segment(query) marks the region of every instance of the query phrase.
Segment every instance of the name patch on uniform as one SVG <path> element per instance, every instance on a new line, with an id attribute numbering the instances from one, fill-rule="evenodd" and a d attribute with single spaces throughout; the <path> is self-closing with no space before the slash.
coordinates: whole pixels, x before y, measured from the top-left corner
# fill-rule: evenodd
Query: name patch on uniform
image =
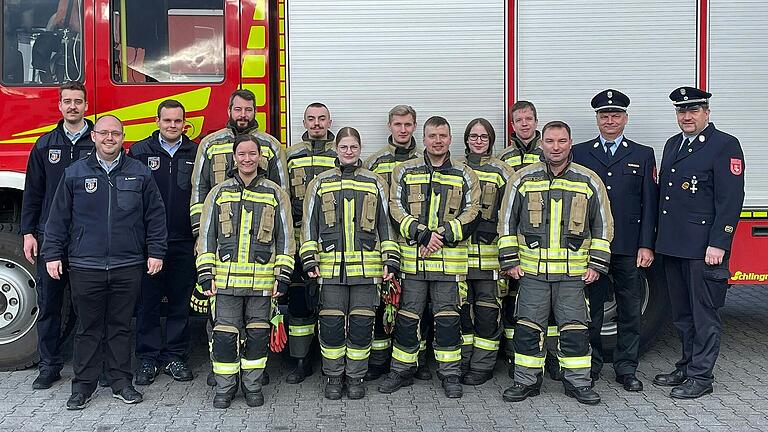
<path id="1" fill-rule="evenodd" d="M 640 168 L 640 165 L 638 164 L 631 163 L 627 163 L 628 168 L 629 167 L 636 168 Z"/>
<path id="2" fill-rule="evenodd" d="M 727 225 L 724 227 L 724 231 L 727 233 L 733 233 L 734 229 L 733 226 Z"/>
<path id="3" fill-rule="evenodd" d="M 148 157 L 148 163 L 147 161 L 148 166 L 151 170 L 155 170 L 159 169 L 160 165 L 160 157 Z"/>
<path id="4" fill-rule="evenodd" d="M 61 161 L 61 150 L 59 149 L 49 149 L 48 155 L 48 159 L 51 164 L 55 164 Z"/>
<path id="5" fill-rule="evenodd" d="M 85 189 L 87 193 L 94 193 L 97 189 L 97 178 L 86 178 L 84 182 Z"/>
<path id="6" fill-rule="evenodd" d="M 742 173 L 742 160 L 737 158 L 731 158 L 730 161 L 730 170 L 733 175 L 740 176 Z"/>

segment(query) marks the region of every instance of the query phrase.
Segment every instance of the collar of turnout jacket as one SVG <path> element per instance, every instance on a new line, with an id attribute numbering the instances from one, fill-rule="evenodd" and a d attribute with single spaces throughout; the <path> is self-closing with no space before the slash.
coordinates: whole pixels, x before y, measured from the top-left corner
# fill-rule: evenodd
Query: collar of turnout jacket
<path id="1" fill-rule="evenodd" d="M 337 155 L 335 149 L 335 135 L 329 131 L 326 140 L 310 140 L 307 131 L 302 135 L 302 141 L 289 147 L 286 153 L 293 216 L 298 227 L 302 219 L 303 203 L 309 182 L 325 170 L 335 167 L 335 162 Z"/>
<path id="2" fill-rule="evenodd" d="M 527 275 L 546 281 L 577 280 L 590 268 L 606 274 L 610 259 L 610 243 L 613 238 L 613 222 L 606 190 L 599 178 L 593 171 L 571 162 L 559 176 L 553 176 L 546 163 L 538 162 L 519 171 L 508 186 L 511 190 L 505 199 L 499 217 L 499 242 L 501 269 L 506 270 L 519 265 Z"/>
<path id="3" fill-rule="evenodd" d="M 514 133 L 510 137 L 510 145 L 499 154 L 498 158 L 507 163 L 515 170 L 517 170 L 534 163 L 538 162 L 543 152 L 540 146 L 541 133 L 536 130 L 534 139 L 526 145 Z"/>
<path id="4" fill-rule="evenodd" d="M 232 177 L 212 189 L 203 206 L 197 249 L 198 253 L 197 259 L 198 279 L 200 283 L 213 279 L 218 290 L 244 290 L 255 295 L 270 296 L 276 279 L 288 283 L 294 267 L 295 244 L 289 207 L 289 198 L 286 192 L 275 183 L 259 175 L 246 188 L 239 176 Z"/>
<path id="5" fill-rule="evenodd" d="M 401 147 L 397 146 L 392 143 L 392 138 L 390 135 L 387 145 L 383 148 L 366 159 L 363 165 L 366 168 L 384 177 L 388 184 L 391 184 L 391 174 L 397 164 L 418 157 L 416 142 L 412 137 L 410 144 L 406 147 Z"/>
<path id="6" fill-rule="evenodd" d="M 352 165 L 340 166 L 337 159 L 337 166 L 322 173 L 309 183 L 304 204 L 304 223 L 301 230 L 301 243 L 300 254 L 305 271 L 312 271 L 316 267 L 320 268 L 321 283 L 366 284 L 382 282 L 384 264 L 395 270 L 399 268 L 400 255 L 394 232 L 389 219 L 387 188 L 380 176 L 362 167 L 360 161 Z"/>

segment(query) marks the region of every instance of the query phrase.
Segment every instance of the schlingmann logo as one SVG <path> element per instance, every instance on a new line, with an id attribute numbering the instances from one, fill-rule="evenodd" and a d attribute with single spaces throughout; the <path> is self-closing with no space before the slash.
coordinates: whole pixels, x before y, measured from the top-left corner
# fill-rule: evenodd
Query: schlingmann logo
<path id="1" fill-rule="evenodd" d="M 731 280 L 738 281 L 756 281 L 763 282 L 768 280 L 768 274 L 746 273 L 738 271 L 731 277 Z"/>

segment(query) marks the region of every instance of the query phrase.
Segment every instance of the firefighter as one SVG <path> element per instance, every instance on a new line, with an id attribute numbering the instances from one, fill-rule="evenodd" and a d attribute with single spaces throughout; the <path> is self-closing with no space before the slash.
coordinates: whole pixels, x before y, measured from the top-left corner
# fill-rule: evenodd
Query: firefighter
<path id="1" fill-rule="evenodd" d="M 284 150 L 279 140 L 260 130 L 256 117 L 256 97 L 250 90 L 240 89 L 230 94 L 228 110 L 229 121 L 225 127 L 206 136 L 198 147 L 192 174 L 192 189 L 190 201 L 190 214 L 193 237 L 198 235 L 203 202 L 211 189 L 227 179 L 227 173 L 233 172 L 234 164 L 232 146 L 234 138 L 237 134 L 248 133 L 256 139 L 265 157 L 261 159 L 262 169 L 266 170 L 266 177 L 281 186 L 287 185 L 287 169 Z M 198 305 L 206 303 L 199 287 L 193 292 L 192 303 Z M 208 386 L 216 385 L 212 371 L 207 378 Z M 269 376 L 264 372 L 263 377 L 265 386 L 269 381 Z M 209 323 L 207 329 L 210 343 L 211 328 Z"/>
<path id="2" fill-rule="evenodd" d="M 492 155 L 495 138 L 495 131 L 489 121 L 483 118 L 477 118 L 469 122 L 464 133 L 464 137 L 467 165 L 473 169 L 478 176 L 480 193 L 479 212 L 475 225 L 476 229 L 468 240 L 469 267 L 467 276 L 468 300 L 461 308 L 463 341 L 462 350 L 462 383 L 469 385 L 481 385 L 492 377 L 499 348 L 502 329 L 501 320 L 501 298 L 506 296 L 506 282 L 499 278 L 498 241 L 497 229 L 499 208 L 504 195 L 506 186 L 513 174 L 512 168 Z"/>
<path id="3" fill-rule="evenodd" d="M 267 360 L 272 312 L 272 298 L 287 293 L 294 262 L 295 244 L 289 207 L 290 199 L 282 187 L 267 178 L 261 162 L 264 156 L 260 141 L 249 134 L 240 134 L 235 137 L 232 147 L 237 173 L 213 188 L 204 202 L 197 248 L 198 281 L 207 296 L 216 296 L 212 307 L 213 323 L 211 350 L 216 387 L 213 405 L 217 408 L 228 408 L 236 392 L 239 374 L 247 405 L 253 407 L 263 405 L 262 376 Z"/>
<path id="4" fill-rule="evenodd" d="M 649 267 L 654 259 L 653 249 L 655 240 L 658 199 L 658 189 L 656 183 L 656 162 L 653 149 L 630 140 L 623 133 L 628 120 L 627 110 L 630 100 L 626 95 L 614 89 L 607 89 L 593 97 L 591 104 L 596 113 L 597 125 L 601 134 L 596 138 L 573 147 L 574 162 L 593 170 L 605 184 L 610 201 L 612 214 L 617 223 L 611 247 L 612 253 L 609 274 L 612 279 L 617 311 L 617 341 L 613 357 L 613 364 L 617 381 L 628 391 L 641 391 L 644 385 L 636 376 L 639 356 L 640 338 L 640 323 L 643 294 L 641 269 Z M 604 313 L 604 304 L 611 286 L 611 279 L 604 277 L 589 285 L 587 292 L 590 308 L 590 337 L 592 349 L 591 379 L 594 384 L 603 366 L 602 330 Z"/>
<path id="5" fill-rule="evenodd" d="M 379 302 L 378 284 L 392 279 L 399 269 L 399 249 L 390 224 L 386 183 L 382 177 L 362 167 L 360 134 L 354 128 L 345 127 L 338 131 L 335 148 L 338 155 L 335 168 L 325 171 L 309 183 L 304 204 L 304 222 L 301 232 L 301 256 L 304 269 L 310 277 L 318 280 L 320 287 L 319 335 L 323 372 L 327 380 L 324 393 L 327 399 L 336 400 L 342 398 L 342 387 L 345 377 L 349 399 L 361 399 L 365 394 L 363 379 L 366 374 L 372 346 L 375 312 Z"/>
<path id="6" fill-rule="evenodd" d="M 419 156 L 413 134 L 416 128 L 416 111 L 409 105 L 397 105 L 389 111 L 388 127 L 391 133 L 386 146 L 366 159 L 362 166 L 386 178 L 388 188 L 391 183 L 391 175 L 395 166 L 401 162 L 413 159 Z M 391 338 L 384 330 L 384 316 L 385 306 L 382 300 L 377 310 L 374 334 L 374 338 L 368 370 L 365 377 L 366 381 L 376 380 L 382 375 L 388 373 L 391 359 Z M 413 377 L 422 380 L 428 380 L 432 378 L 426 356 L 426 341 L 422 338 L 420 346 L 418 367 Z M 421 319 L 421 335 L 428 335 L 430 319 Z M 425 316 L 429 316 L 429 306 L 424 310 Z M 400 235 L 395 231 L 392 235 Z"/>
<path id="7" fill-rule="evenodd" d="M 304 200 L 309 182 L 321 173 L 336 166 L 335 136 L 329 129 L 332 123 L 330 112 L 324 104 L 316 102 L 307 106 L 304 113 L 303 124 L 306 130 L 302 137 L 302 141 L 293 145 L 287 150 L 288 170 L 292 211 L 296 235 L 300 235 L 303 218 Z M 308 279 L 302 268 L 300 257 L 297 253 L 295 270 L 292 276 L 288 299 L 288 342 L 290 356 L 296 360 L 295 367 L 286 377 L 286 383 L 298 384 L 313 373 L 311 362 L 309 357 L 311 345 L 314 338 L 317 319 L 317 310 L 319 297 L 317 281 L 313 278 Z"/>
<path id="8" fill-rule="evenodd" d="M 738 223 L 744 198 L 744 156 L 738 139 L 717 129 L 710 121 L 709 100 L 711 93 L 692 87 L 680 87 L 669 94 L 677 113 L 677 122 L 682 132 L 671 137 L 665 144 L 659 177 L 660 197 L 658 231 L 655 250 L 663 256 L 673 323 L 681 336 L 682 356 L 671 373 L 658 375 L 653 379 L 656 385 L 674 386 L 669 395 L 674 398 L 687 399 L 698 398 L 713 391 L 713 370 L 719 351 L 721 328 L 719 310 L 724 304 L 730 276 L 729 260 L 734 231 Z"/>
<path id="9" fill-rule="evenodd" d="M 163 270 L 155 276 L 144 275 L 137 311 L 136 357 L 140 362 L 135 377 L 135 385 L 150 385 L 161 371 L 178 381 L 190 381 L 194 377 L 186 362 L 189 347 L 188 302 L 196 281 L 194 242 L 191 229 L 189 206 L 191 190 L 191 176 L 198 145 L 183 134 L 185 122 L 185 109 L 179 101 L 168 99 L 158 105 L 156 121 L 158 128 L 153 134 L 131 146 L 128 155 L 148 166 L 158 186 L 166 208 L 166 225 L 168 233 L 168 251 Z M 166 300 L 165 344 L 161 334 L 161 304 L 164 296 Z"/>
<path id="10" fill-rule="evenodd" d="M 463 162 L 451 160 L 449 150 L 451 139 L 450 126 L 443 117 L 433 116 L 424 123 L 425 156 L 398 164 L 393 172 L 390 193 L 390 211 L 401 236 L 400 241 L 402 285 L 402 297 L 395 325 L 391 371 L 379 387 L 381 393 L 392 393 L 413 383 L 413 372 L 417 365 L 420 340 L 419 327 L 428 294 L 433 303 L 435 333 L 433 347 L 444 392 L 448 398 L 459 398 L 464 393 L 460 382 L 461 334 L 459 309 L 463 301 L 459 291 L 466 293 L 466 276 L 468 269 L 468 254 L 466 240 L 478 212 L 480 195 L 477 175 Z"/>
<path id="11" fill-rule="evenodd" d="M 66 265 L 60 279 L 52 279 L 47 273 L 44 259 L 39 259 L 38 253 L 42 245 L 45 227 L 56 188 L 67 167 L 75 161 L 91 153 L 94 147 L 90 132 L 93 128 L 93 123 L 83 117 L 88 108 L 86 90 L 83 84 L 78 82 L 66 82 L 59 87 L 58 107 L 62 117 L 55 129 L 41 136 L 32 148 L 27 165 L 21 215 L 21 232 L 23 236 L 23 248 L 26 259 L 36 266 L 36 286 L 38 311 L 37 324 L 37 344 L 40 361 L 38 365 L 39 374 L 32 383 L 32 389 L 46 389 L 61 378 L 60 372 L 63 366 L 63 359 L 61 354 L 62 312 L 63 297 L 69 277 Z"/>
<path id="12" fill-rule="evenodd" d="M 544 336 L 548 317 L 553 308 L 559 332 L 558 354 L 566 394 L 585 404 L 598 404 L 601 397 L 591 388 L 590 373 L 591 362 L 588 327 L 589 316 L 584 284 L 590 284 L 607 272 L 610 261 L 610 242 L 613 237 L 613 222 L 605 187 L 595 173 L 582 166 L 572 162 L 570 128 L 565 122 L 553 121 L 544 126 L 542 133 L 542 146 L 545 160 L 520 170 L 510 185 L 511 190 L 505 197 L 499 217 L 499 250 L 501 270 L 519 282 L 515 314 L 516 326 L 513 340 L 515 351 L 514 384 L 502 393 L 505 401 L 516 402 L 539 394 L 545 360 Z"/>

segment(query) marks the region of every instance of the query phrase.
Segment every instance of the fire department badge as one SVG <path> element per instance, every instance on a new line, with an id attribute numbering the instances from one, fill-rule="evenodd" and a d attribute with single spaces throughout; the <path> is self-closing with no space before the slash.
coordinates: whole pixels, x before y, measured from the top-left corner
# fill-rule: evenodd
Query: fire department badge
<path id="1" fill-rule="evenodd" d="M 87 193 L 94 193 L 97 189 L 97 178 L 86 178 L 85 181 L 85 189 Z"/>
<path id="2" fill-rule="evenodd" d="M 742 173 L 742 160 L 737 158 L 731 158 L 730 161 L 730 170 L 733 175 L 740 176 Z"/>
<path id="3" fill-rule="evenodd" d="M 160 165 L 160 157 L 148 157 L 148 167 L 153 171 L 158 169 Z"/>
<path id="4" fill-rule="evenodd" d="M 681 186 L 683 190 L 688 190 L 690 186 L 689 182 L 683 182 Z"/>
<path id="5" fill-rule="evenodd" d="M 61 150 L 59 149 L 49 149 L 48 155 L 48 159 L 51 164 L 55 164 L 61 161 Z"/>

